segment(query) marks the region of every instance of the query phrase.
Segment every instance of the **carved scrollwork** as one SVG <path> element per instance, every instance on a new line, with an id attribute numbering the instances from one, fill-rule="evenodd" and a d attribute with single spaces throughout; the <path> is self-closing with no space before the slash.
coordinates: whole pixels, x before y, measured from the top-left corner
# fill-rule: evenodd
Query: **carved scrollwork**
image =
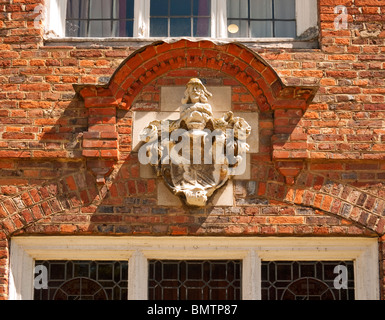
<path id="1" fill-rule="evenodd" d="M 158 176 L 162 176 L 166 184 L 173 193 L 183 199 L 187 205 L 201 207 L 206 205 L 209 198 L 233 176 L 243 174 L 245 167 L 246 152 L 250 149 L 246 141 L 251 132 L 251 127 L 243 118 L 235 117 L 231 111 L 219 118 L 215 118 L 211 106 L 208 101 L 212 94 L 206 88 L 199 79 L 192 78 L 188 83 L 182 102 L 179 120 L 152 121 L 143 131 L 140 136 L 142 143 L 139 153 L 139 159 L 142 164 L 150 164 L 157 169 Z"/>

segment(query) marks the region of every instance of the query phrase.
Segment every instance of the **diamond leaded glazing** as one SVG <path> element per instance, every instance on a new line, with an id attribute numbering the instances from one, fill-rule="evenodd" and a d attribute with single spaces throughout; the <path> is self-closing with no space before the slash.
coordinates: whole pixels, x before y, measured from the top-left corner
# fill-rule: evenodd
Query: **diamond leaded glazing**
<path id="1" fill-rule="evenodd" d="M 127 300 L 128 274 L 128 261 L 36 261 L 35 265 L 44 267 L 47 272 L 48 289 L 34 289 L 34 300 Z"/>
<path id="2" fill-rule="evenodd" d="M 354 300 L 355 296 L 354 281 L 354 263 L 351 261 L 338 262 L 334 261 L 266 261 L 262 263 L 262 300 Z M 345 272 L 345 276 L 340 278 L 341 270 Z"/>
<path id="3" fill-rule="evenodd" d="M 166 261 L 154 260 L 149 262 L 149 300 L 241 300 L 241 277 L 242 261 Z"/>

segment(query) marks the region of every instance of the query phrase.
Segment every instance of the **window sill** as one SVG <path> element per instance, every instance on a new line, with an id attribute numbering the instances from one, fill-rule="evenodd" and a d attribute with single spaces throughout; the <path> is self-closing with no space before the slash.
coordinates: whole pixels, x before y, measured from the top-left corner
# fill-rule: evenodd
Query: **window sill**
<path id="1" fill-rule="evenodd" d="M 254 49 L 265 48 L 301 49 L 318 49 L 319 47 L 317 39 L 312 39 L 280 38 L 225 38 L 221 39 L 207 38 L 189 38 L 185 37 L 179 38 L 129 38 L 113 37 L 109 38 L 87 37 L 73 37 L 57 38 L 49 37 L 45 39 L 45 46 L 72 46 L 89 48 L 90 47 L 138 47 L 148 45 L 154 42 L 158 41 L 173 42 L 182 39 L 188 39 L 191 41 L 205 40 L 212 41 L 219 44 L 222 43 L 237 42 Z"/>

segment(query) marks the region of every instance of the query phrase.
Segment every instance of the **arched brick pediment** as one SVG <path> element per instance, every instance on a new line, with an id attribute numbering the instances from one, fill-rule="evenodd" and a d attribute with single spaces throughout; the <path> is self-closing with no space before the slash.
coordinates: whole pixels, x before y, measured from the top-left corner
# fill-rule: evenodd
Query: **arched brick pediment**
<path id="1" fill-rule="evenodd" d="M 248 89 L 251 94 L 255 97 L 261 112 L 271 111 L 277 108 L 288 108 L 305 109 L 316 94 L 318 88 L 310 87 L 289 87 L 285 86 L 273 68 L 256 53 L 252 51 L 245 46 L 237 43 L 231 43 L 217 44 L 211 41 L 199 41 L 180 40 L 173 42 L 157 42 L 136 51 L 123 61 L 112 77 L 107 86 L 79 86 L 77 90 L 85 100 L 85 107 L 106 106 L 115 106 L 121 109 L 130 109 L 132 103 L 143 87 L 171 70 L 175 70 L 187 68 L 200 68 L 220 71 L 237 80 Z"/>
<path id="2" fill-rule="evenodd" d="M 271 118 L 273 113 L 273 135 L 268 138 L 272 140 L 273 148 L 269 157 L 276 161 L 278 170 L 286 177 L 288 183 L 292 183 L 303 167 L 303 160 L 307 158 L 307 148 L 306 135 L 298 134 L 291 135 L 294 128 L 293 123 L 298 123 L 317 92 L 318 87 L 288 86 L 284 85 L 275 70 L 255 52 L 243 45 L 236 43 L 217 43 L 210 41 L 192 41 L 183 39 L 170 42 L 155 42 L 136 51 L 123 61 L 111 78 L 109 84 L 104 86 L 90 85 L 75 85 L 76 89 L 84 99 L 85 107 L 91 110 L 90 117 L 96 117 L 95 123 L 104 115 L 113 116 L 117 109 L 130 110 L 135 100 L 146 86 L 170 72 L 177 70 L 211 70 L 225 75 L 238 83 L 247 90 L 255 102 L 257 112 Z M 121 159 L 118 149 L 109 147 L 117 144 L 118 137 L 114 126 L 93 126 L 84 136 L 85 141 L 83 155 L 87 158 Z M 102 146 L 98 150 L 93 147 L 98 144 Z M 86 148 L 91 145 L 91 149 Z"/>

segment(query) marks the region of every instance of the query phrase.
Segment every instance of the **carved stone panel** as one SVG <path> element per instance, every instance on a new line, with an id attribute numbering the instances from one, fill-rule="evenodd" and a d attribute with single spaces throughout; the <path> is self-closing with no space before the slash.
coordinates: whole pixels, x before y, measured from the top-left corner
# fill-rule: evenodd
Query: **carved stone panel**
<path id="1" fill-rule="evenodd" d="M 244 174 L 246 167 L 246 156 L 249 146 L 246 141 L 252 131 L 250 126 L 242 117 L 235 117 L 233 113 L 229 111 L 219 118 L 215 118 L 208 100 L 212 95 L 206 88 L 199 79 L 191 79 L 187 85 L 182 102 L 179 119 L 175 120 L 154 120 L 141 132 L 140 139 L 142 143 L 139 150 L 139 159 L 142 164 L 150 164 L 156 168 L 157 174 L 163 178 L 166 185 L 173 193 L 183 199 L 188 206 L 200 207 L 205 206 L 210 198 L 215 192 L 226 184 L 231 177 Z"/>

